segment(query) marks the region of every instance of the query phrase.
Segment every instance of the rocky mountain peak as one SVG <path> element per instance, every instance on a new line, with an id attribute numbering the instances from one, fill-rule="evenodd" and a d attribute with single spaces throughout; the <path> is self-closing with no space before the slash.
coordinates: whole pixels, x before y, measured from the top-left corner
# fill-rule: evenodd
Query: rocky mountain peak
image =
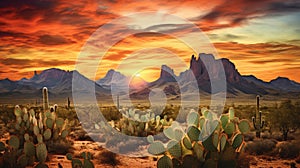
<path id="1" fill-rule="evenodd" d="M 166 65 L 162 65 L 161 68 L 160 79 L 167 82 L 175 82 L 176 80 L 176 75 L 174 74 L 174 70 L 169 67 Z"/>

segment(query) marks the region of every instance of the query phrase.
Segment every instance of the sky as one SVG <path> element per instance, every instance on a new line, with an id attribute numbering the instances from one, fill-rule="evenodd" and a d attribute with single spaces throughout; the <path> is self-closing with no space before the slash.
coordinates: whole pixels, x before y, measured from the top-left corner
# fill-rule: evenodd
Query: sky
<path id="1" fill-rule="evenodd" d="M 300 83 L 300 1 L 296 0 L 281 1 L 277 0 L 216 0 L 204 1 L 200 0 L 170 1 L 151 1 L 141 0 L 137 1 L 119 0 L 79 0 L 75 1 L 63 0 L 1 0 L 0 8 L 0 79 L 8 78 L 12 80 L 17 80 L 25 77 L 30 78 L 35 70 L 39 72 L 49 68 L 58 68 L 66 70 L 73 70 L 78 67 L 80 72 L 95 80 L 104 76 L 109 69 L 116 69 L 127 75 L 135 74 L 148 81 L 153 81 L 158 77 L 161 65 L 166 64 L 174 69 L 176 74 L 187 69 L 192 54 L 206 53 L 216 51 L 217 58 L 227 58 L 231 60 L 242 75 L 253 75 L 265 81 L 269 81 L 282 75 Z M 92 68 L 95 74 L 84 72 Z M 191 42 L 194 46 L 189 45 L 181 38 Z M 109 48 L 104 53 L 104 48 Z"/>

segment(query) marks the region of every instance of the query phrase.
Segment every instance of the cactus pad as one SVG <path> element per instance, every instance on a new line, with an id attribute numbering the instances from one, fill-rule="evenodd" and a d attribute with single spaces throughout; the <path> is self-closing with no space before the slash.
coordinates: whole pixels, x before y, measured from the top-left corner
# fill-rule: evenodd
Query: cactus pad
<path id="1" fill-rule="evenodd" d="M 157 163 L 157 168 L 172 168 L 173 167 L 172 160 L 167 156 L 165 155 L 159 159 Z"/>
<path id="2" fill-rule="evenodd" d="M 163 131 L 164 135 L 170 139 L 175 139 L 175 133 L 172 127 L 168 127 L 170 128 L 165 128 Z"/>
<path id="3" fill-rule="evenodd" d="M 242 120 L 241 120 L 238 125 L 238 127 L 240 131 L 240 132 L 244 134 L 249 132 L 250 130 L 250 122 L 249 124 L 248 120 L 244 120 L 246 119 Z"/>
<path id="4" fill-rule="evenodd" d="M 24 143 L 24 151 L 25 155 L 30 157 L 31 156 L 35 156 L 35 147 L 33 143 L 29 141 L 28 141 Z"/>
<path id="5" fill-rule="evenodd" d="M 54 119 L 48 118 L 46 120 L 46 124 L 47 128 L 51 128 L 49 129 L 53 128 L 54 121 L 52 120 Z"/>
<path id="6" fill-rule="evenodd" d="M 43 143 L 39 143 L 36 148 L 36 155 L 38 160 L 42 163 L 44 163 L 46 160 L 48 152 L 47 151 L 46 145 Z"/>
<path id="7" fill-rule="evenodd" d="M 170 154 L 174 157 L 178 158 L 180 157 L 182 153 L 181 148 L 181 146 L 178 141 L 174 140 L 172 140 L 168 142 L 167 147 L 168 150 Z"/>
<path id="8" fill-rule="evenodd" d="M 232 146 L 235 150 L 237 148 L 242 144 L 243 140 L 243 135 L 241 134 L 236 134 L 233 138 Z"/>
<path id="9" fill-rule="evenodd" d="M 219 151 L 223 151 L 226 145 L 227 141 L 227 139 L 228 139 L 226 134 L 222 134 L 220 138 L 219 147 Z"/>
<path id="10" fill-rule="evenodd" d="M 62 128 L 64 124 L 64 119 L 60 118 L 57 118 L 56 121 L 56 125 L 58 128 Z"/>
<path id="11" fill-rule="evenodd" d="M 220 119 L 222 126 L 223 129 L 225 129 L 227 124 L 229 120 L 229 116 L 225 114 L 222 114 L 221 118 Z"/>
<path id="12" fill-rule="evenodd" d="M 17 105 L 16 104 L 14 111 L 14 113 L 16 117 L 20 117 L 22 115 L 22 111 L 20 107 Z"/>
<path id="13" fill-rule="evenodd" d="M 200 129 L 202 129 L 204 124 L 206 120 L 203 116 L 199 118 L 199 123 Z"/>
<path id="14" fill-rule="evenodd" d="M 83 167 L 86 168 L 94 168 L 94 166 L 92 162 L 90 160 L 84 159 Z"/>
<path id="15" fill-rule="evenodd" d="M 153 143 L 154 141 L 154 137 L 152 135 L 148 135 L 150 136 L 147 136 L 147 140 L 149 143 Z"/>
<path id="16" fill-rule="evenodd" d="M 37 138 L 38 143 L 43 143 L 43 137 L 40 133 L 39 135 L 38 133 Z"/>
<path id="17" fill-rule="evenodd" d="M 200 131 L 197 127 L 193 126 L 189 126 L 187 130 L 188 130 L 187 134 L 191 141 L 198 141 L 200 133 Z"/>
<path id="18" fill-rule="evenodd" d="M 45 130 L 43 134 L 45 140 L 49 140 L 50 139 L 52 134 L 50 129 L 49 128 Z"/>
<path id="19" fill-rule="evenodd" d="M 33 125 L 33 129 L 34 135 L 36 135 L 37 136 L 40 132 L 39 127 L 35 125 L 34 127 Z"/>
<path id="20" fill-rule="evenodd" d="M 25 134 L 24 135 L 24 139 L 25 141 L 29 141 L 29 134 L 27 133 Z"/>
<path id="21" fill-rule="evenodd" d="M 61 133 L 61 137 L 64 138 L 66 138 L 69 133 L 69 131 L 67 130 L 63 130 Z"/>
<path id="22" fill-rule="evenodd" d="M 195 112 L 190 112 L 187 117 L 187 124 L 190 125 L 198 126 L 199 120 L 199 114 Z"/>
<path id="23" fill-rule="evenodd" d="M 175 140 L 179 141 L 183 138 L 184 134 L 184 132 L 179 128 L 175 128 L 174 132 L 175 136 Z"/>
<path id="24" fill-rule="evenodd" d="M 163 144 L 161 143 L 163 142 L 157 141 L 153 141 L 155 142 L 151 143 L 148 149 L 148 152 L 151 154 L 155 155 L 159 155 L 165 152 L 165 148 Z"/>
<path id="25" fill-rule="evenodd" d="M 204 150 L 202 146 L 200 144 L 196 143 L 195 143 L 193 147 L 193 150 L 198 160 L 199 159 L 201 161 L 205 160 L 204 159 L 203 154 L 204 154 Z"/>
<path id="26" fill-rule="evenodd" d="M 183 139 L 183 143 L 184 147 L 188 149 L 192 149 L 192 144 L 188 137 L 184 137 Z"/>
<path id="27" fill-rule="evenodd" d="M 224 130 L 227 135 L 232 135 L 235 131 L 235 124 L 231 122 L 229 122 L 226 126 Z"/>
<path id="28" fill-rule="evenodd" d="M 233 120 L 235 116 L 235 112 L 233 107 L 230 107 L 229 110 L 229 119 L 232 120 Z"/>
<path id="29" fill-rule="evenodd" d="M 18 137 L 14 135 L 12 135 L 9 140 L 8 142 L 9 146 L 10 146 L 14 149 L 17 150 L 18 149 L 20 145 L 20 141 Z"/>

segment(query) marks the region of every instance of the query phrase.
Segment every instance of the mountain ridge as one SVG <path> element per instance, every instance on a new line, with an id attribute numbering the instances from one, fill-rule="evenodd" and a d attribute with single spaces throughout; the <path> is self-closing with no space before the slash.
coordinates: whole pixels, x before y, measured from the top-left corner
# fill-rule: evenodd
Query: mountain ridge
<path id="1" fill-rule="evenodd" d="M 160 77 L 156 80 L 152 82 L 144 82 L 142 88 L 131 88 L 130 82 L 130 78 L 112 69 L 108 71 L 104 77 L 97 80 L 93 81 L 80 74 L 77 70 L 67 71 L 55 68 L 46 69 L 38 74 L 35 70 L 33 75 L 30 79 L 24 78 L 14 81 L 7 78 L 0 80 L 0 98 L 12 97 L 39 96 L 39 98 L 42 87 L 48 87 L 49 91 L 49 95 L 55 98 L 59 98 L 72 97 L 72 91 L 77 91 L 86 94 L 93 91 L 91 88 L 95 87 L 96 95 L 106 96 L 110 96 L 112 88 L 125 92 L 126 89 L 130 88 L 130 94 L 132 98 L 136 98 L 138 99 L 147 97 L 151 90 L 152 89 L 159 87 L 169 96 L 178 99 L 181 93 L 200 91 L 199 92 L 207 95 L 217 93 L 221 90 L 211 91 L 211 81 L 222 84 L 222 75 L 225 75 L 227 87 L 226 90 L 227 96 L 237 97 L 242 94 L 245 95 L 275 95 L 293 93 L 293 94 L 300 93 L 300 83 L 298 83 L 285 77 L 278 77 L 268 82 L 259 79 L 253 75 L 241 75 L 236 68 L 234 64 L 228 58 L 215 59 L 213 55 L 201 53 L 197 57 L 192 55 L 189 69 L 182 72 L 177 75 L 174 74 L 174 70 L 166 65 L 161 65 L 161 70 Z M 72 81 L 75 73 L 76 80 L 81 81 L 77 88 L 72 88 Z M 224 71 L 222 70 L 222 66 L 224 67 Z"/>

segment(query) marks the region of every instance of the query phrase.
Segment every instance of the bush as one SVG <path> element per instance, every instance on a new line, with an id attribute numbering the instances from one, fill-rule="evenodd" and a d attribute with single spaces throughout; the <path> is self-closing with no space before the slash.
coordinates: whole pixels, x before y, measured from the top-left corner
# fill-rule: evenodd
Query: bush
<path id="1" fill-rule="evenodd" d="M 117 155 L 115 153 L 108 151 L 103 151 L 99 157 L 100 162 L 104 164 L 108 164 L 114 166 L 115 166 L 120 163 L 118 159 L 117 160 Z"/>
<path id="2" fill-rule="evenodd" d="M 275 149 L 277 141 L 276 140 L 264 139 L 260 139 L 258 140 L 254 140 L 253 142 L 249 142 L 246 144 L 245 151 L 249 153 L 250 154 L 260 155 L 265 154 L 269 154 Z"/>
<path id="3" fill-rule="evenodd" d="M 283 142 L 278 145 L 277 144 L 276 151 L 277 151 L 280 158 L 291 159 L 296 158 L 299 154 L 300 150 L 298 145 L 294 143 L 287 142 Z"/>

